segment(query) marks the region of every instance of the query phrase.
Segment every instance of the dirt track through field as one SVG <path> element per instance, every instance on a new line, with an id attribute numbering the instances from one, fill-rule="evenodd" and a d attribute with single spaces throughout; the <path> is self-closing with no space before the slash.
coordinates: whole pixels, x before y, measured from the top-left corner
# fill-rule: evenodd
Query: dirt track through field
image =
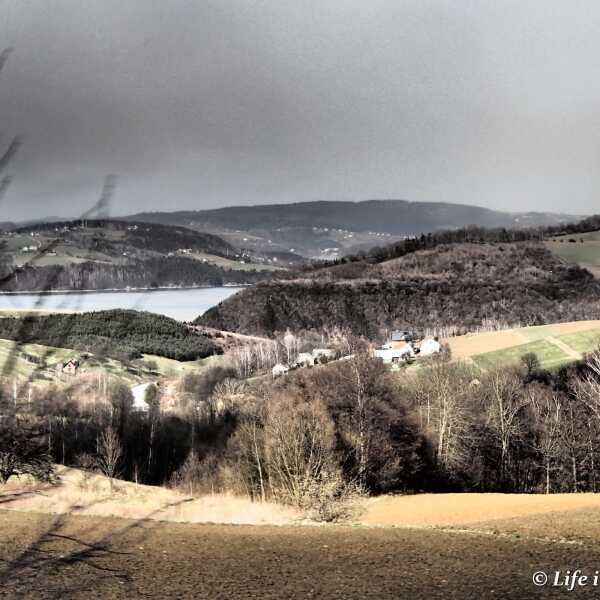
<path id="1" fill-rule="evenodd" d="M 547 342 L 549 342 L 553 344 L 564 352 L 570 357 L 575 360 L 580 360 L 582 357 L 582 355 L 571 348 L 566 344 L 560 340 L 552 336 L 545 338 Z"/>
<path id="2" fill-rule="evenodd" d="M 531 581 L 534 571 L 574 568 L 592 569 L 600 565 L 600 553 L 597 549 L 491 535 L 420 530 L 328 526 L 320 527 L 299 527 L 196 525 L 33 514 L 0 511 L 0 599 L 133 600 L 140 598 L 233 600 L 253 598 L 262 600 L 306 598 L 333 599 L 419 600 L 456 598 L 460 600 L 498 598 L 505 599 L 565 597 L 562 589 L 536 588 Z"/>

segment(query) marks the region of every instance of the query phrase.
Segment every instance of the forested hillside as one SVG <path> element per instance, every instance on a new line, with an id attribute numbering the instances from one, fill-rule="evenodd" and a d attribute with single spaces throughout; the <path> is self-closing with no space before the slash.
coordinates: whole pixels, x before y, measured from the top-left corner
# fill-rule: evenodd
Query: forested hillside
<path id="1" fill-rule="evenodd" d="M 87 219 L 85 220 L 62 221 L 29 225 L 15 229 L 15 234 L 29 234 L 34 233 L 53 237 L 60 243 L 66 242 L 73 246 L 78 246 L 118 255 L 129 246 L 149 252 L 165 253 L 175 252 L 179 249 L 187 248 L 219 256 L 234 256 L 237 250 L 218 236 L 185 228 L 158 224 L 101 219 Z"/>
<path id="2" fill-rule="evenodd" d="M 236 295 L 210 310 L 198 319 L 199 323 L 219 328 L 258 334 L 270 334 L 290 328 L 307 329 L 337 326 L 350 328 L 354 333 L 375 337 L 388 328 L 408 326 L 425 329 L 467 331 L 492 324 L 529 325 L 600 317 L 600 284 L 587 270 L 565 264 L 538 242 L 515 242 L 511 243 L 460 243 L 439 245 L 427 250 L 418 250 L 397 258 L 371 263 L 365 260 L 318 269 L 294 280 L 263 283 Z"/>
<path id="3" fill-rule="evenodd" d="M 41 223 L 2 233 L 0 239 L 0 290 L 5 291 L 80 290 L 121 289 L 130 287 L 217 286 L 225 284 L 252 283 L 269 278 L 269 266 L 257 263 L 217 236 L 180 227 L 101 220 Z"/>
<path id="4" fill-rule="evenodd" d="M 128 310 L 113 310 L 77 314 L 57 314 L 41 316 L 29 316 L 21 318 L 0 318 L 0 338 L 18 341 L 22 343 L 36 343 L 53 347 L 71 348 L 96 354 L 100 353 L 122 360 L 138 359 L 143 354 L 151 354 L 179 360 L 194 360 L 221 352 L 210 339 L 191 330 L 180 322 L 164 316 L 151 313 Z"/>
<path id="5" fill-rule="evenodd" d="M 236 270 L 226 269 L 191 259 L 179 257 L 164 258 L 160 257 L 145 260 L 133 261 L 128 264 L 108 264 L 90 261 L 65 265 L 53 265 L 45 266 L 27 265 L 17 269 L 3 268 L 0 288 L 3 292 L 63 290 L 93 290 L 137 288 L 210 286 L 221 286 L 225 284 L 249 284 L 270 278 L 268 271 Z"/>

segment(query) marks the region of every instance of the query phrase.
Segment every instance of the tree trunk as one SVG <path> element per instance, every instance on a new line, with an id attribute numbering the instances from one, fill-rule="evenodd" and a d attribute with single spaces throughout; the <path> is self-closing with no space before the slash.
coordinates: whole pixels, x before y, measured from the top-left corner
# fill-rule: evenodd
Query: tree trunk
<path id="1" fill-rule="evenodd" d="M 259 477 L 259 481 L 261 493 L 261 499 L 264 504 L 266 499 L 265 496 L 265 492 L 263 476 L 261 462 L 258 450 L 256 439 L 256 426 L 254 423 L 253 428 L 253 440 L 256 460 Z"/>

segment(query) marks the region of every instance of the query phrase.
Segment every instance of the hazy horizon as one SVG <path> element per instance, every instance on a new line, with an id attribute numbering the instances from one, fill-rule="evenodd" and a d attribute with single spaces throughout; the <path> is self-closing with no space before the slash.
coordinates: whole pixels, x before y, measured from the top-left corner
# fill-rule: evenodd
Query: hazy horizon
<path id="1" fill-rule="evenodd" d="M 355 201 L 384 198 L 472 205 L 511 212 L 541 211 L 581 215 L 597 212 L 596 190 L 600 189 L 598 117 L 600 98 L 600 5 L 589 0 L 573 5 L 556 1 L 455 4 L 438 1 L 311 2 L 173 1 L 167 3 L 91 1 L 83 6 L 73 0 L 19 2 L 7 0 L 1 8 L 0 48 L 14 48 L 0 76 L 0 153 L 14 136 L 23 135 L 23 145 L 5 172 L 14 178 L 2 199 L 1 221 L 78 216 L 98 200 L 106 174 L 118 174 L 118 185 L 109 214 L 117 216 L 145 211 L 198 210 L 228 206 L 338 200 Z"/>

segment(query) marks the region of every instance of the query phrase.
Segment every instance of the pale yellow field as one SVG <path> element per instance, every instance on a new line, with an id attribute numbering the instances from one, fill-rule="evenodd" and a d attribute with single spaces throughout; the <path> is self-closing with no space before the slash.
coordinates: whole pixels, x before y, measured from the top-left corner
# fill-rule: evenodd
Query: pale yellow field
<path id="1" fill-rule="evenodd" d="M 109 480 L 102 475 L 77 469 L 58 466 L 59 483 L 55 485 L 37 483 L 27 478 L 18 479 L 13 478 L 4 486 L 0 485 L 0 504 L 3 510 L 12 510 L 45 513 L 128 518 L 193 523 L 269 524 L 279 525 L 296 523 L 302 516 L 292 508 L 269 503 L 253 502 L 248 498 L 222 494 L 214 494 L 192 497 L 167 488 L 141 485 L 115 479 L 111 493 Z"/>

